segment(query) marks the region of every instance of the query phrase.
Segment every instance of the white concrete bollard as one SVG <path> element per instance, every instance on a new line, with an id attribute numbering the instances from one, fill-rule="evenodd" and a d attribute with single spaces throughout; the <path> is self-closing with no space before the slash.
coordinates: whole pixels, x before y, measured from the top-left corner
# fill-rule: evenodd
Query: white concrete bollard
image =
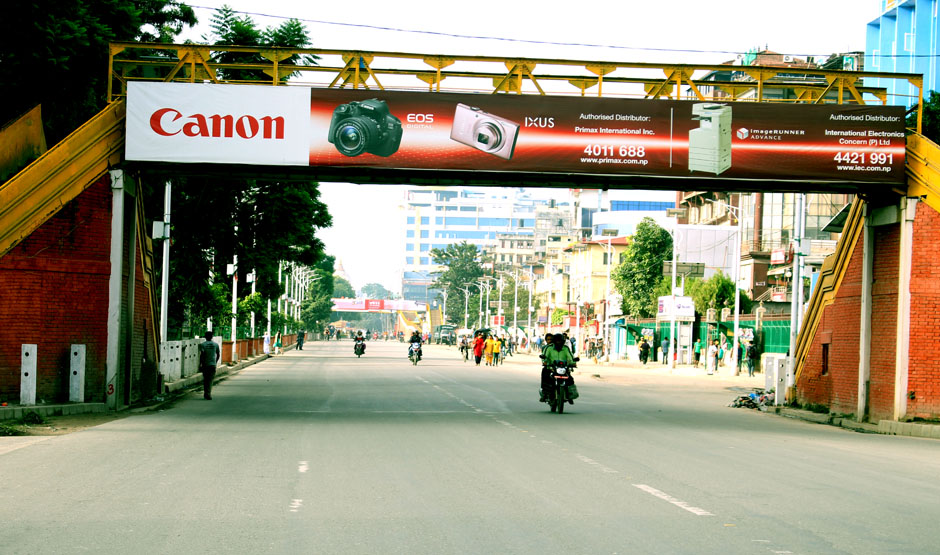
<path id="1" fill-rule="evenodd" d="M 70 352 L 70 390 L 69 401 L 73 402 L 84 403 L 85 370 L 86 362 L 86 346 L 82 344 L 72 344 Z"/>
<path id="2" fill-rule="evenodd" d="M 21 372 L 20 405 L 36 405 L 37 370 L 37 344 L 23 344 L 21 347 Z"/>

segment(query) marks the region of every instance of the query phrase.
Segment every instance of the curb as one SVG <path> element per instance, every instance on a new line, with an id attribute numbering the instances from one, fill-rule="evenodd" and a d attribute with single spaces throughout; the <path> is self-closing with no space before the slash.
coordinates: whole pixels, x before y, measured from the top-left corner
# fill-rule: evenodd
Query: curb
<path id="1" fill-rule="evenodd" d="M 28 412 L 34 412 L 43 417 L 62 416 L 91 413 L 104 413 L 111 412 L 108 408 L 106 403 L 68 403 L 60 404 L 0 407 L 0 421 L 22 419 Z M 164 384 L 164 394 L 166 398 L 151 404 L 128 407 L 112 412 L 121 412 L 138 413 L 156 410 L 174 401 L 193 386 L 202 384 L 202 374 L 197 372 L 191 376 L 174 382 Z M 213 383 L 220 381 L 246 368 L 271 357 L 272 356 L 263 354 L 240 362 L 232 366 L 220 367 Z"/>
<path id="2" fill-rule="evenodd" d="M 67 404 L 39 405 L 4 407 L 0 408 L 0 421 L 13 419 L 14 420 L 22 419 L 27 413 L 34 412 L 43 417 L 60 416 L 90 413 L 106 413 L 108 410 L 106 403 L 71 403 Z"/>
<path id="3" fill-rule="evenodd" d="M 831 414 L 819 413 L 784 407 L 769 408 L 766 412 L 776 414 L 784 417 L 797 419 L 809 422 L 836 426 L 861 433 L 870 433 L 886 435 L 893 435 L 934 439 L 940 439 L 940 423 L 901 422 L 888 420 L 880 420 L 877 424 L 857 421 Z"/>

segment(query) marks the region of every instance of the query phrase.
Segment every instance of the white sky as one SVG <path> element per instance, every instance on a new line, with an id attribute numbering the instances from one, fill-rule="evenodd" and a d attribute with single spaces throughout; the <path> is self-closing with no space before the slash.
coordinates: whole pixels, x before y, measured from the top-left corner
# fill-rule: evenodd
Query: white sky
<path id="1" fill-rule="evenodd" d="M 292 0 L 197 0 L 192 3 L 201 24 L 183 36 L 199 43 L 214 9 L 226 3 L 238 12 L 248 12 L 261 28 L 279 25 L 286 16 L 303 20 L 316 48 L 412 52 L 427 54 L 483 55 L 640 62 L 721 63 L 757 46 L 785 54 L 827 56 L 832 53 L 864 50 L 866 24 L 878 17 L 881 0 L 697 0 L 645 1 L 537 2 L 508 0 L 453 3 L 420 0 L 335 2 L 316 2 Z M 329 253 L 340 258 L 355 288 L 376 281 L 393 291 L 400 291 L 400 276 L 404 254 L 398 206 L 403 198 L 401 186 L 359 186 L 347 184 L 323 184 L 321 191 L 334 219 L 334 227 L 321 233 Z M 458 35 L 488 38 L 459 38 L 446 35 Z"/>

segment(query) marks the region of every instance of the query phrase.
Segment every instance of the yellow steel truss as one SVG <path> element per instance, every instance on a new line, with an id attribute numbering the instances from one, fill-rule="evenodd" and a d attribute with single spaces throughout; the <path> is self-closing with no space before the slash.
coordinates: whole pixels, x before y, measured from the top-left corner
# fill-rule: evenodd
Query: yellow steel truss
<path id="1" fill-rule="evenodd" d="M 111 100 L 124 97 L 128 80 L 148 80 L 174 82 L 230 82 L 219 77 L 224 70 L 251 70 L 268 77 L 240 83 L 279 85 L 290 75 L 298 76 L 292 83 L 324 87 L 426 89 L 435 92 L 444 92 L 443 81 L 449 78 L 447 91 L 531 94 L 582 94 L 596 88 L 596 96 L 633 96 L 651 99 L 667 98 L 704 100 L 806 103 L 887 103 L 886 89 L 864 86 L 863 79 L 870 78 L 907 81 L 915 87 L 918 104 L 922 108 L 923 80 L 922 75 L 880 72 L 820 70 L 799 68 L 717 65 L 667 64 L 479 56 L 433 55 L 415 53 L 165 44 L 117 42 L 110 45 L 108 93 Z M 218 63 L 219 55 L 227 53 L 257 54 L 255 63 Z M 291 56 L 317 56 L 317 65 L 284 64 Z M 767 90 L 787 91 L 786 98 L 771 98 Z M 922 129 L 919 109 L 916 130 Z M 796 71 L 803 79 L 792 78 Z M 727 78 L 715 79 L 716 75 L 731 76 Z"/>

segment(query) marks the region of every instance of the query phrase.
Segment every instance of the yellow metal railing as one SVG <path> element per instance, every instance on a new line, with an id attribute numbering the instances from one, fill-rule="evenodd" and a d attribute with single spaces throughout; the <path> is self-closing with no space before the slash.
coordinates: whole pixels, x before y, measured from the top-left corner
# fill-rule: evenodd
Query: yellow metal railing
<path id="1" fill-rule="evenodd" d="M 107 170 L 119 164 L 122 160 L 125 135 L 125 102 L 121 100 L 112 103 L 98 114 L 5 183 L 0 184 L 0 256 L 6 253 L 70 201 L 76 197 Z"/>
<path id="2" fill-rule="evenodd" d="M 795 363 L 796 376 L 798 380 L 816 334 L 817 329 L 826 307 L 833 303 L 852 259 L 856 245 L 863 230 L 865 221 L 864 217 L 866 202 L 857 196 L 851 207 L 844 227 L 836 248 L 836 252 L 825 259 L 819 277 L 806 311 L 797 339 Z"/>
<path id="3" fill-rule="evenodd" d="M 914 98 L 922 98 L 923 77 L 918 74 L 810 69 L 787 67 L 676 64 L 421 54 L 416 53 L 194 45 L 181 45 L 118 42 L 110 44 L 108 94 L 110 99 L 124 97 L 128 80 L 179 82 L 243 83 L 285 85 L 287 76 L 294 75 L 290 83 L 321 87 L 420 89 L 432 91 L 537 94 L 586 94 L 594 88 L 597 96 L 632 96 L 653 99 L 661 98 L 734 101 L 809 103 L 887 103 L 887 89 L 863 86 L 864 78 L 908 81 L 918 90 Z M 222 54 L 238 54 L 253 59 L 250 63 L 218 63 Z M 234 72 L 251 72 L 252 80 L 226 80 L 222 76 Z M 286 64 L 286 60 L 315 57 L 316 65 Z M 775 98 L 768 91 L 787 91 L 785 98 Z"/>
<path id="4" fill-rule="evenodd" d="M 933 209 L 940 212 L 940 147 L 922 135 L 918 134 L 912 134 L 907 137 L 906 169 L 908 180 L 907 196 L 920 197 Z"/>

